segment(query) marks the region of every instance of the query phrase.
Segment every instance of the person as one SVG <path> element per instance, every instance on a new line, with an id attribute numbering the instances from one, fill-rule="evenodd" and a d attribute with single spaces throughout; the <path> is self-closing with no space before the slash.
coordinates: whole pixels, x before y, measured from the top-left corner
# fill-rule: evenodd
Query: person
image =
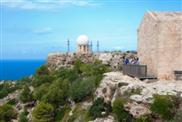
<path id="1" fill-rule="evenodd" d="M 139 65 L 139 58 L 136 58 L 134 63 L 135 65 Z"/>
<path id="2" fill-rule="evenodd" d="M 127 58 L 124 60 L 124 64 L 128 64 L 129 62 L 128 58 Z"/>

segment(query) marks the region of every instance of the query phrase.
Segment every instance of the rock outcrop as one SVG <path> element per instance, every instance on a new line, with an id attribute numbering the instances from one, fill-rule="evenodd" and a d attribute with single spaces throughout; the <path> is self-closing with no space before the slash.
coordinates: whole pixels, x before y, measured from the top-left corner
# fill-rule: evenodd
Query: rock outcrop
<path id="1" fill-rule="evenodd" d="M 97 118 L 92 122 L 116 122 L 116 121 L 113 116 L 109 115 L 108 117 L 101 118 Z"/>
<path id="2" fill-rule="evenodd" d="M 136 57 L 136 54 L 132 53 L 113 52 L 108 52 L 110 53 L 95 53 L 85 54 L 67 53 L 50 53 L 48 56 L 47 63 L 51 68 L 58 69 L 62 67 L 71 67 L 74 63 L 78 59 L 85 63 L 90 63 L 96 61 L 94 60 L 99 60 L 104 64 L 108 65 L 109 66 L 115 71 L 120 70 L 123 62 L 123 60 L 126 56 L 129 57 Z"/>
<path id="3" fill-rule="evenodd" d="M 131 103 L 127 103 L 125 107 L 127 108 L 125 109 L 131 113 L 135 118 L 139 117 L 143 115 L 150 114 L 150 110 L 149 109 L 146 105 L 152 103 L 153 101 L 153 96 L 154 94 L 165 95 L 177 95 L 177 94 L 182 97 L 182 85 L 181 81 L 160 81 L 162 80 L 150 82 L 149 83 L 146 79 L 145 81 L 141 81 L 138 79 L 129 77 L 129 76 L 124 75 L 120 72 L 110 72 L 104 74 L 105 76 L 101 82 L 99 87 L 97 88 L 95 93 L 96 97 L 96 98 L 100 97 L 104 98 L 105 102 L 112 102 L 112 104 L 114 100 L 119 97 L 126 97 L 131 101 L 133 101 Z"/>

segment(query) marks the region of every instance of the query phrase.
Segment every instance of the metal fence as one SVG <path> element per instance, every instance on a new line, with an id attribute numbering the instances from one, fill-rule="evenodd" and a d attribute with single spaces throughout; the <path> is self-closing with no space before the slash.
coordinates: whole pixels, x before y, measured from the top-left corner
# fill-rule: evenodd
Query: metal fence
<path id="1" fill-rule="evenodd" d="M 182 71 L 174 71 L 175 79 L 178 80 L 182 80 Z"/>
<path id="2" fill-rule="evenodd" d="M 131 76 L 140 78 L 145 77 L 147 77 L 147 66 L 145 65 L 140 65 L 126 64 L 128 65 L 124 64 L 122 68 L 123 70 L 123 74 Z"/>

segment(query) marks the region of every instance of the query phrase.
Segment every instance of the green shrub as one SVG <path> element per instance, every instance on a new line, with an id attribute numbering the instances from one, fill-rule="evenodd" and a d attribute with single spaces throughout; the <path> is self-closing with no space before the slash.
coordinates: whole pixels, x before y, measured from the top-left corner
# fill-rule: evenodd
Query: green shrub
<path id="1" fill-rule="evenodd" d="M 33 79 L 32 84 L 34 87 L 37 87 L 43 84 L 48 83 L 53 83 L 51 82 L 55 80 L 55 77 L 52 75 L 44 75 L 40 76 L 36 75 L 34 77 L 34 81 Z"/>
<path id="2" fill-rule="evenodd" d="M 23 77 L 22 79 L 17 81 L 15 85 L 16 85 L 16 87 L 20 88 L 18 89 L 23 88 L 21 87 L 28 84 L 29 85 L 33 84 L 32 83 L 32 79 L 28 77 Z"/>
<path id="3" fill-rule="evenodd" d="M 5 97 L 10 93 L 15 92 L 13 91 L 17 90 L 17 88 L 13 83 L 9 82 L 5 82 L 1 84 L 0 85 L 0 99 L 4 98 Z"/>
<path id="4" fill-rule="evenodd" d="M 49 89 L 48 89 L 50 85 L 50 83 L 47 83 L 43 84 L 38 87 L 37 86 L 33 92 L 33 96 L 35 99 L 40 101 L 41 99 L 42 101 L 42 97 L 47 93 Z"/>
<path id="5" fill-rule="evenodd" d="M 159 115 L 161 115 L 159 116 L 166 120 L 171 120 L 173 118 L 175 111 L 175 105 L 173 99 L 172 100 L 171 96 L 165 95 L 154 95 L 154 101 L 152 105 L 151 103 L 151 110 L 155 115 L 155 113 Z"/>
<path id="6" fill-rule="evenodd" d="M 75 81 L 72 85 L 70 89 L 70 92 L 69 93 L 71 98 L 76 102 L 83 101 L 84 99 L 85 98 L 91 95 L 95 87 L 94 83 L 94 79 L 91 77 L 84 80 L 80 81 Z"/>
<path id="7" fill-rule="evenodd" d="M 32 93 L 29 87 L 27 86 L 29 85 L 25 85 L 20 95 L 20 100 L 24 103 L 32 101 L 33 99 Z"/>
<path id="8" fill-rule="evenodd" d="M 136 118 L 134 122 L 153 122 L 150 116 L 141 116 L 143 117 Z"/>
<path id="9" fill-rule="evenodd" d="M 108 115 L 109 113 L 110 111 L 111 113 L 112 107 L 111 109 L 111 104 L 109 103 L 105 103 L 103 98 L 98 98 L 92 103 L 94 104 L 90 107 L 89 111 L 89 115 L 94 119 L 98 117 L 102 117 Z M 102 115 L 102 112 L 106 112 L 106 114 L 104 115 Z"/>
<path id="10" fill-rule="evenodd" d="M 60 122 L 63 118 L 65 114 L 71 110 L 70 107 L 69 108 L 66 104 L 63 108 L 59 109 L 56 111 L 55 120 L 58 122 Z"/>
<path id="11" fill-rule="evenodd" d="M 20 113 L 19 118 L 19 122 L 28 122 L 28 118 L 27 117 L 28 113 L 27 109 L 24 109 L 24 111 Z"/>
<path id="12" fill-rule="evenodd" d="M 44 75 L 48 75 L 50 72 L 47 66 L 45 65 L 43 65 L 37 69 L 36 74 L 40 76 Z"/>
<path id="13" fill-rule="evenodd" d="M 3 104 L 5 105 L 0 106 L 0 121 L 3 122 L 9 122 L 13 119 L 16 119 L 17 117 L 17 112 L 12 106 L 8 104 Z"/>
<path id="14" fill-rule="evenodd" d="M 75 70 L 66 68 L 61 68 L 60 70 L 56 72 L 56 77 L 59 78 L 63 79 L 64 80 L 65 79 L 69 81 L 70 82 L 74 82 L 77 78 L 78 80 L 79 76 L 77 72 Z"/>
<path id="15" fill-rule="evenodd" d="M 19 100 L 13 99 L 12 99 L 8 101 L 7 104 L 14 105 L 19 102 L 17 101 Z"/>
<path id="16" fill-rule="evenodd" d="M 63 81 L 58 79 L 58 80 L 55 81 L 49 86 L 48 91 L 42 98 L 42 100 L 47 102 L 53 105 L 55 106 L 53 107 L 58 107 L 60 105 L 64 105 L 67 100 L 68 96 L 69 86 L 69 82 L 67 80 L 63 80 Z"/>
<path id="17" fill-rule="evenodd" d="M 124 109 L 124 105 L 126 102 L 126 100 L 121 98 L 116 99 L 113 103 L 113 105 L 112 110 L 119 122 L 132 122 L 133 120 L 132 116 L 126 111 Z"/>
<path id="18" fill-rule="evenodd" d="M 54 115 L 53 114 L 54 110 L 52 105 L 48 103 L 41 102 L 37 104 L 34 109 L 32 113 L 33 121 L 34 122 L 52 122 L 54 118 L 53 119 Z"/>

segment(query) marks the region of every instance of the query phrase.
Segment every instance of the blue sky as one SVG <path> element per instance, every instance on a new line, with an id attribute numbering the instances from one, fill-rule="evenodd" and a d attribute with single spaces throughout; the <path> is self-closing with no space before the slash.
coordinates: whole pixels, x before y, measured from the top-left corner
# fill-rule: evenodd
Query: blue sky
<path id="1" fill-rule="evenodd" d="M 71 45 L 71 51 L 76 51 L 76 38 L 81 34 L 86 34 L 93 43 L 93 48 L 96 49 L 96 41 L 99 40 L 100 42 L 100 50 L 136 50 L 137 46 L 137 29 L 140 23 L 145 12 L 149 10 L 152 11 L 182 11 L 182 0 L 1 0 L 1 47 L 1 59 L 45 59 L 49 52 L 66 52 L 66 41 L 69 37 Z"/>

